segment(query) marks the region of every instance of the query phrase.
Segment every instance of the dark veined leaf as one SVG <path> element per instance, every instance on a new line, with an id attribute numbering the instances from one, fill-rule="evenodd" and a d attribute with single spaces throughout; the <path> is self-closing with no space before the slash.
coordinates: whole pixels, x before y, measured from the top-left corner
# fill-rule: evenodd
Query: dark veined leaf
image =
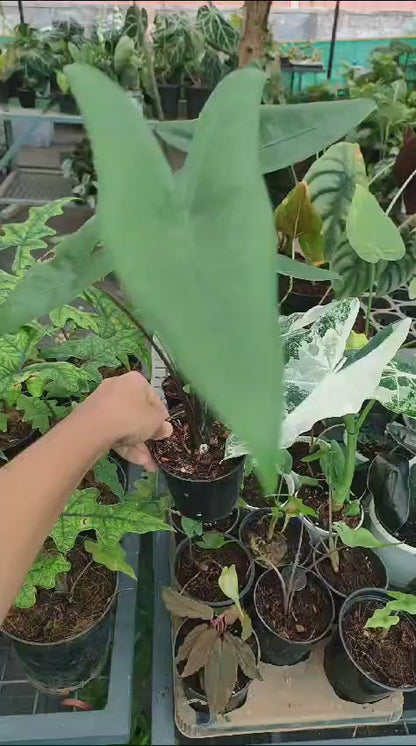
<path id="1" fill-rule="evenodd" d="M 176 663 L 180 663 L 182 661 L 187 659 L 194 644 L 201 633 L 208 629 L 208 625 L 205 623 L 196 626 L 191 630 L 185 638 L 182 644 L 179 648 L 176 657 Z"/>
<path id="2" fill-rule="evenodd" d="M 387 216 L 378 203 L 374 195 L 369 192 L 367 187 L 357 182 L 346 220 L 346 229 L 347 237 L 352 247 L 361 259 L 374 264 L 381 259 L 388 261 L 400 260 L 405 255 L 405 245 L 398 229 L 391 219 Z"/>
<path id="3" fill-rule="evenodd" d="M 414 276 L 416 265 L 416 242 L 413 240 L 407 244 L 405 254 L 400 260 L 392 262 L 388 261 L 380 261 L 376 267 L 377 296 L 381 297 L 388 295 L 404 285 L 408 284 L 410 279 Z"/>
<path id="4" fill-rule="evenodd" d="M 218 51 L 229 55 L 233 55 L 237 54 L 240 35 L 238 31 L 213 4 L 209 5 L 204 5 L 198 9 L 196 21 L 196 26 L 202 33 L 209 46 Z"/>
<path id="5" fill-rule="evenodd" d="M 331 259 L 335 250 L 339 243 L 343 234 L 346 219 L 355 191 L 356 183 L 366 186 L 367 180 L 364 161 L 358 145 L 346 142 L 341 142 L 332 146 L 319 158 L 312 165 L 304 178 L 309 187 L 309 194 L 313 205 L 323 219 L 323 232 L 325 239 L 325 251 L 327 259 Z"/>
<path id="6" fill-rule="evenodd" d="M 165 606 L 172 615 L 184 618 L 200 619 L 210 621 L 213 617 L 213 610 L 208 605 L 181 594 L 171 588 L 163 588 L 162 592 L 162 596 Z"/>
<path id="7" fill-rule="evenodd" d="M 197 672 L 207 664 L 216 641 L 219 637 L 219 633 L 215 627 L 208 626 L 194 641 L 188 656 L 186 665 L 180 677 L 185 678 Z"/>
<path id="8" fill-rule="evenodd" d="M 367 262 L 362 260 L 352 248 L 344 231 L 331 257 L 330 262 L 330 269 L 339 276 L 331 282 L 335 296 L 339 298 L 355 296 L 359 297 L 364 293 L 369 290 L 371 282 L 371 265 Z M 392 267 L 397 263 L 389 263 Z"/>
<path id="9" fill-rule="evenodd" d="M 324 244 L 322 232 L 322 218 L 315 209 L 309 197 L 308 186 L 305 182 L 300 181 L 283 201 L 275 210 L 275 221 L 278 232 L 292 240 L 298 237 L 305 257 L 313 264 L 321 264 L 325 261 L 324 252 Z"/>
<path id="10" fill-rule="evenodd" d="M 238 660 L 235 649 L 231 643 L 224 637 L 224 639 L 217 637 L 208 661 L 204 669 L 204 678 L 205 690 L 211 718 L 215 717 L 219 714 L 225 712 L 226 708 L 234 689 L 237 680 Z"/>
<path id="11" fill-rule="evenodd" d="M 334 529 L 339 536 L 343 544 L 351 548 L 361 547 L 364 548 L 378 548 L 380 545 L 380 541 L 368 530 L 362 527 L 354 529 L 349 527 L 346 523 L 340 522 L 336 522 L 334 525 Z"/>
<path id="12" fill-rule="evenodd" d="M 107 274 L 113 269 L 113 261 L 109 253 L 102 249 L 93 252 L 98 242 L 98 221 L 94 216 L 73 234 L 64 238 L 55 248 L 56 257 L 46 262 L 38 262 L 26 272 L 23 278 L 0 308 L 0 334 L 16 332 L 22 325 L 39 318 L 62 305 L 70 302 L 89 285 Z"/>
<path id="13" fill-rule="evenodd" d="M 234 647 L 237 657 L 239 666 L 245 675 L 250 679 L 262 679 L 257 663 L 255 655 L 250 645 L 244 642 L 238 637 L 228 632 L 224 636 L 230 644 Z"/>
<path id="14" fill-rule="evenodd" d="M 280 274 L 300 279 L 309 280 L 314 282 L 318 281 L 328 281 L 341 280 L 340 276 L 337 272 L 319 268 L 302 262 L 296 261 L 282 254 L 277 254 L 276 259 L 276 271 Z"/>
<path id="15" fill-rule="evenodd" d="M 249 68 L 232 73 L 220 83 L 198 120 L 194 143 L 181 176 L 181 183 L 178 189 L 164 156 L 139 112 L 120 89 L 97 70 L 79 65 L 73 65 L 65 69 L 84 116 L 93 145 L 99 183 L 98 214 L 102 239 L 113 255 L 117 270 L 135 304 L 143 308 L 144 318 L 158 333 L 180 368 L 202 396 L 249 446 L 256 459 L 265 489 L 272 489 L 274 478 L 274 455 L 279 433 L 281 364 L 276 331 L 276 297 L 273 279 L 274 246 L 275 242 L 271 209 L 258 166 L 258 135 L 259 105 L 265 78 L 257 69 Z M 239 370 L 241 375 L 231 381 L 229 374 L 230 366 Z M 243 328 L 246 344 L 240 343 Z"/>
<path id="16" fill-rule="evenodd" d="M 71 568 L 71 563 L 61 553 L 41 552 L 33 564 L 26 577 L 22 587 L 14 602 L 14 606 L 18 608 L 30 608 L 36 603 L 37 587 L 42 588 L 51 589 L 55 587 L 58 574 L 68 572 Z"/>
<path id="17" fill-rule="evenodd" d="M 23 367 L 28 360 L 32 357 L 36 357 L 36 346 L 45 332 L 36 326 L 23 326 L 16 335 L 8 334 L 0 337 L 0 399 L 4 399 L 17 382 L 19 383 L 18 374 L 22 374 Z M 27 373 L 23 373 L 23 381 L 26 374 Z"/>
<path id="18" fill-rule="evenodd" d="M 56 231 L 51 227 L 46 225 L 47 221 L 52 217 L 62 214 L 64 205 L 71 201 L 73 197 L 61 199 L 38 207 L 31 207 L 29 211 L 29 216 L 26 221 L 19 223 L 13 223 L 5 224 L 2 228 L 4 233 L 0 237 L 0 250 L 12 247 L 16 247 L 15 257 L 13 263 L 13 272 L 19 274 L 27 267 L 34 263 L 35 259 L 32 255 L 33 250 L 47 248 L 47 244 L 44 239 L 48 236 L 55 235 Z"/>
<path id="19" fill-rule="evenodd" d="M 260 118 L 260 160 L 263 174 L 278 170 L 306 159 L 331 145 L 349 132 L 368 116 L 376 107 L 375 102 L 369 99 L 357 99 L 335 102 L 322 102 L 288 105 L 265 105 L 261 107 Z M 153 122 L 152 125 L 161 138 L 174 147 L 185 152 L 189 151 L 195 130 L 196 120 L 171 122 Z"/>
<path id="20" fill-rule="evenodd" d="M 416 455 L 416 430 L 412 427 L 407 426 L 394 421 L 387 424 L 385 431 L 389 435 L 398 443 L 409 451 L 412 455 Z"/>
<path id="21" fill-rule="evenodd" d="M 408 458 L 397 460 L 392 456 L 386 457 L 378 453 L 370 465 L 368 475 L 368 487 L 374 499 L 377 516 L 385 528 L 394 535 L 406 522 L 409 518 L 410 504 L 409 476 L 410 474 Z"/>
<path id="22" fill-rule="evenodd" d="M 87 539 L 84 543 L 85 550 L 91 554 L 95 562 L 102 565 L 115 572 L 122 572 L 132 578 L 138 580 L 135 572 L 131 565 L 127 562 L 125 549 L 119 544 L 107 545 L 100 540 L 94 541 Z"/>

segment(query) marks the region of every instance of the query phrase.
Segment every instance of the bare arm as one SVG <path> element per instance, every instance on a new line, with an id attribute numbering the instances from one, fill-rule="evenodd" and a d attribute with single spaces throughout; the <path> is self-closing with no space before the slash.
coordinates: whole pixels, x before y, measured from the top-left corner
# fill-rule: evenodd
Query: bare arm
<path id="1" fill-rule="evenodd" d="M 0 624 L 7 613 L 44 541 L 70 497 L 90 467 L 112 447 L 116 448 L 123 456 L 152 470 L 155 466 L 144 443 L 147 439 L 167 437 L 171 434 L 171 425 L 166 422 L 168 412 L 156 393 L 139 373 L 132 372 L 106 381 L 65 419 L 7 465 L 0 469 L 0 499 L 2 504 L 0 530 Z"/>

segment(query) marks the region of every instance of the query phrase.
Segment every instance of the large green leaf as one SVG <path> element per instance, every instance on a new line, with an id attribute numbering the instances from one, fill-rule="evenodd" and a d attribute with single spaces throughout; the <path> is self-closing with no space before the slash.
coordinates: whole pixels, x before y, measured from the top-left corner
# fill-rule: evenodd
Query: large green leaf
<path id="1" fill-rule="evenodd" d="M 274 446 L 278 438 L 280 414 L 280 358 L 276 330 L 276 300 L 273 274 L 275 245 L 272 213 L 258 165 L 258 126 L 260 102 L 265 76 L 253 67 L 234 72 L 220 83 L 198 120 L 194 143 L 183 172 L 179 189 L 157 143 L 137 109 L 119 88 L 96 70 L 78 65 L 65 68 L 80 106 L 93 144 L 99 183 L 98 214 L 102 239 L 113 255 L 117 270 L 135 304 L 143 309 L 145 319 L 159 334 L 181 369 L 197 390 L 252 449 L 267 489 L 274 486 Z M 239 376 L 230 376 L 230 370 L 239 370 Z M 270 407 L 270 400 L 276 401 L 276 407 Z"/>
<path id="2" fill-rule="evenodd" d="M 75 491 L 62 514 L 49 535 L 53 538 L 58 551 L 67 552 L 74 546 L 77 536 L 83 532 L 95 529 L 98 539 L 106 545 L 111 546 L 118 544 L 127 533 L 134 533 L 139 534 L 162 530 L 171 530 L 169 526 L 157 517 L 138 511 L 135 502 L 129 500 L 113 505 L 103 505 L 98 503 L 99 492 L 94 487 Z"/>
<path id="3" fill-rule="evenodd" d="M 48 431 L 50 426 L 50 420 L 54 413 L 53 411 L 46 401 L 32 396 L 20 395 L 16 403 L 17 409 L 23 413 L 23 421 L 30 423 L 34 429 L 44 433 Z"/>
<path id="4" fill-rule="evenodd" d="M 266 173 L 281 169 L 310 157 L 343 137 L 368 116 L 375 108 L 375 102 L 369 99 L 356 99 L 336 102 L 322 102 L 288 105 L 262 105 L 260 115 L 260 157 L 262 172 Z M 188 152 L 195 132 L 196 120 L 171 122 L 153 122 L 152 125 L 161 138 L 177 149 Z"/>
<path id="5" fill-rule="evenodd" d="M 92 556 L 95 562 L 103 565 L 112 571 L 124 573 L 133 579 L 137 580 L 136 574 L 132 566 L 127 562 L 126 553 L 120 543 L 108 545 L 100 540 L 96 542 L 89 539 L 84 541 L 84 547 Z"/>
<path id="6" fill-rule="evenodd" d="M 52 217 L 62 214 L 64 205 L 73 200 L 72 197 L 57 200 L 38 207 L 31 207 L 29 211 L 29 216 L 27 220 L 23 222 L 6 224 L 2 226 L 3 233 L 0 237 L 0 250 L 16 247 L 16 252 L 13 264 L 13 271 L 18 274 L 27 267 L 35 262 L 32 251 L 38 249 L 46 249 L 48 245 L 44 239 L 48 236 L 55 235 L 56 231 L 52 228 L 46 225 L 47 221 Z"/>
<path id="7" fill-rule="evenodd" d="M 299 261 L 296 261 L 282 254 L 277 254 L 276 261 L 276 269 L 279 274 L 290 276 L 295 278 L 313 281 L 330 281 L 339 280 L 340 276 L 335 272 L 331 270 L 322 269 Z"/>
<path id="8" fill-rule="evenodd" d="M 42 552 L 35 561 L 28 573 L 21 589 L 14 602 L 14 606 L 18 608 L 31 608 L 36 602 L 36 587 L 50 589 L 55 587 L 58 574 L 68 572 L 71 568 L 71 564 L 62 554 Z"/>
<path id="9" fill-rule="evenodd" d="M 352 201 L 357 183 L 366 185 L 367 181 L 364 162 L 358 145 L 346 142 L 341 142 L 332 146 L 318 159 L 311 166 L 304 179 L 309 186 L 309 195 L 313 205 L 323 219 L 323 232 L 325 239 L 325 250 L 327 259 L 331 259 L 344 231 L 346 217 Z"/>
<path id="10" fill-rule="evenodd" d="M 120 499 L 124 499 L 125 491 L 121 485 L 118 473 L 117 464 L 106 455 L 97 462 L 94 466 L 94 477 L 97 482 L 104 484 L 110 488 L 114 495 L 115 495 Z"/>
<path id="11" fill-rule="evenodd" d="M 381 260 L 392 261 L 401 259 L 405 253 L 405 245 L 398 229 L 390 218 L 383 211 L 374 195 L 362 184 L 357 183 L 346 221 L 346 229 L 347 237 L 352 247 L 361 259 L 374 264 Z"/>
<path id="12" fill-rule="evenodd" d="M 89 219 L 76 233 L 64 238 L 55 248 L 56 257 L 47 262 L 38 262 L 26 272 L 23 278 L 0 307 L 0 334 L 16 332 L 22 325 L 39 318 L 62 305 L 70 302 L 81 292 L 93 282 L 104 276 L 113 269 L 113 261 L 109 253 L 102 249 L 94 251 L 98 241 L 98 227 L 96 217 Z"/>
<path id="13" fill-rule="evenodd" d="M 369 290 L 371 282 L 371 265 L 367 262 L 362 260 L 352 248 L 344 231 L 331 257 L 330 264 L 331 271 L 338 273 L 338 279 L 332 281 L 332 285 L 334 293 L 337 297 L 343 297 L 360 296 L 364 293 Z"/>

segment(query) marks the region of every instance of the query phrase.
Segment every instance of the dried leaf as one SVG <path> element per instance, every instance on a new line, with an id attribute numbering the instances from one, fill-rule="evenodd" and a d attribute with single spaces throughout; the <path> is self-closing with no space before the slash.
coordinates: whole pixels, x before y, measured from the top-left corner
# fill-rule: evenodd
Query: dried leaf
<path id="1" fill-rule="evenodd" d="M 210 627 L 210 626 L 200 634 L 195 640 L 189 653 L 187 663 L 181 675 L 183 679 L 195 673 L 205 666 L 209 660 L 214 646 L 219 637 L 218 632 L 215 627 Z"/>
<path id="2" fill-rule="evenodd" d="M 194 643 L 198 637 L 204 631 L 209 627 L 205 623 L 196 626 L 191 630 L 185 638 L 183 644 L 179 647 L 176 659 L 176 664 L 188 658 L 190 651 Z"/>
<path id="3" fill-rule="evenodd" d="M 233 645 L 228 640 L 226 635 L 222 641 L 220 637 L 218 637 L 212 649 L 211 654 L 204 669 L 204 674 L 205 690 L 211 718 L 213 718 L 220 713 L 224 713 L 233 691 L 237 680 L 238 662 L 236 651 Z"/>
<path id="4" fill-rule="evenodd" d="M 187 596 L 183 595 L 171 588 L 162 588 L 162 597 L 165 605 L 169 612 L 175 616 L 186 618 L 200 619 L 210 621 L 213 617 L 213 610 L 207 605 L 199 601 L 193 599 Z"/>
<path id="5" fill-rule="evenodd" d="M 237 656 L 239 666 L 245 675 L 250 679 L 262 679 L 257 663 L 255 654 L 250 646 L 239 638 L 227 632 L 224 637 L 234 649 Z"/>

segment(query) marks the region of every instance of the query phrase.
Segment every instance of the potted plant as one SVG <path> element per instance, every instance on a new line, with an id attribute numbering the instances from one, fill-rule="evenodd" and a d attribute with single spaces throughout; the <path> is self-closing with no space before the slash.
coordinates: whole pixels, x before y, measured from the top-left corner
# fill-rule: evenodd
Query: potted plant
<path id="1" fill-rule="evenodd" d="M 236 507 L 227 517 L 219 521 L 209 522 L 196 521 L 194 519 L 183 516 L 172 507 L 170 511 L 170 516 L 171 524 L 176 533 L 177 540 L 180 541 L 186 536 L 191 539 L 198 537 L 200 541 L 202 536 L 213 531 L 217 534 L 232 535 L 236 534 L 238 525 L 240 520 L 240 508 Z"/>
<path id="2" fill-rule="evenodd" d="M 139 484 L 137 490 L 114 504 L 99 503 L 100 493 L 95 487 L 77 490 L 72 496 L 63 513 L 59 518 L 27 576 L 13 606 L 3 624 L 2 630 L 11 640 L 17 656 L 29 680 L 43 691 L 61 693 L 77 689 L 99 674 L 105 663 L 111 636 L 112 614 L 116 602 L 117 570 L 132 576 L 134 572 L 126 560 L 125 552 L 120 542 L 126 534 L 170 529 L 160 517 L 144 512 Z"/>
<path id="3" fill-rule="evenodd" d="M 230 535 L 211 531 L 195 537 L 194 527 L 185 524 L 184 528 L 188 528 L 188 536 L 180 542 L 176 550 L 174 562 L 174 575 L 176 585 L 183 593 L 186 589 L 187 594 L 214 607 L 221 607 L 229 605 L 230 601 L 226 600 L 218 580 L 224 567 L 230 563 L 235 566 L 240 589 L 240 599 L 244 598 L 250 590 L 254 579 L 254 564 L 252 556 L 242 543 Z"/>
<path id="4" fill-rule="evenodd" d="M 9 47 L 1 52 L 0 57 L 0 103 L 7 103 L 11 94 L 10 89 L 10 81 L 17 69 L 17 56 L 13 47 Z"/>
<path id="5" fill-rule="evenodd" d="M 187 14 L 182 13 L 165 15 L 159 13 L 155 15 L 154 28 L 152 35 L 153 41 L 153 64 L 163 111 L 165 118 L 170 119 L 177 119 L 178 113 L 178 104 L 182 82 L 184 68 L 188 59 L 192 57 L 194 51 L 193 31 L 191 22 Z"/>
<path id="6" fill-rule="evenodd" d="M 164 588 L 162 592 L 164 603 L 173 616 L 184 619 L 175 636 L 175 657 L 178 674 L 182 679 L 186 694 L 192 707 L 198 711 L 208 712 L 211 718 L 227 713 L 243 705 L 246 699 L 248 687 L 251 680 L 261 677 L 258 667 L 259 649 L 257 638 L 252 629 L 250 619 L 241 606 L 236 566 L 224 567 L 218 581 L 220 587 L 224 596 L 229 598 L 233 605 L 216 614 L 212 607 L 188 597 L 170 588 Z"/>
<path id="7" fill-rule="evenodd" d="M 194 58 L 187 63 L 184 74 L 186 84 L 184 87 L 185 96 L 187 103 L 187 114 L 189 119 L 196 119 L 199 115 L 202 109 L 213 90 L 224 74 L 224 69 L 219 56 L 217 52 L 203 47 L 200 51 L 196 47 Z"/>
<path id="8" fill-rule="evenodd" d="M 65 73 L 61 70 L 56 70 L 56 82 L 59 89 L 58 96 L 58 103 L 61 112 L 66 114 L 75 115 L 80 114 L 74 97 L 71 92 L 69 83 Z"/>
<path id="9" fill-rule="evenodd" d="M 337 695 L 344 700 L 361 704 L 375 702 L 387 697 L 396 691 L 407 692 L 416 690 L 416 680 L 414 662 L 416 627 L 413 616 L 416 612 L 416 597 L 405 593 L 366 588 L 355 592 L 346 599 L 341 609 L 336 632 L 325 651 L 324 663 L 326 675 Z"/>

